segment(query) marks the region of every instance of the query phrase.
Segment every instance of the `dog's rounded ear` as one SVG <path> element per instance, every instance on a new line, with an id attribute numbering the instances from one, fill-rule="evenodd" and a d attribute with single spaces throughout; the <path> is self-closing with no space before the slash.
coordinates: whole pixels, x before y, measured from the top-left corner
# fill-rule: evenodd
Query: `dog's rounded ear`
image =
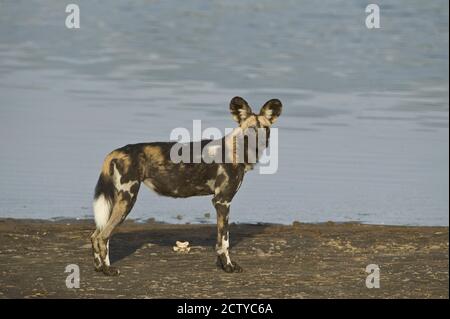
<path id="1" fill-rule="evenodd" d="M 252 110 L 248 104 L 243 98 L 239 97 L 234 97 L 230 102 L 230 111 L 234 120 L 240 124 L 252 114 Z"/>
<path id="2" fill-rule="evenodd" d="M 276 99 L 272 99 L 267 102 L 264 105 L 261 109 L 260 114 L 260 115 L 265 117 L 271 124 L 273 124 L 281 114 L 282 108 L 282 104 L 280 100 Z"/>

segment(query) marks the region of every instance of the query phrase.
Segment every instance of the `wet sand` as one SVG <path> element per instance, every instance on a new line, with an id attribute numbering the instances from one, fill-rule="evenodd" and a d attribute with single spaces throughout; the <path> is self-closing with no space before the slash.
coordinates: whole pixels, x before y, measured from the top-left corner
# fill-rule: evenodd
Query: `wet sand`
<path id="1" fill-rule="evenodd" d="M 107 277 L 93 270 L 89 237 L 94 223 L 89 220 L 80 221 L 72 220 L 57 221 L 0 219 L 0 298 L 7 298 L 445 298 L 449 298 L 448 254 L 449 232 L 447 227 L 416 227 L 363 225 L 355 223 L 295 224 L 290 226 L 233 224 L 231 228 L 231 255 L 245 270 L 239 274 L 228 274 L 215 267 L 215 225 L 175 225 L 150 222 L 144 223 L 125 222 L 111 240 L 111 262 L 120 268 L 122 274 L 117 277 Z M 65 284 L 66 278 L 65 267 L 69 264 L 79 264 L 81 276 L 79 289 L 68 289 Z M 367 274 L 364 270 L 368 264 L 377 264 L 380 268 L 380 288 L 368 289 L 365 284 Z M 177 240 L 190 242 L 192 247 L 190 253 L 175 253 L 172 248 Z"/>

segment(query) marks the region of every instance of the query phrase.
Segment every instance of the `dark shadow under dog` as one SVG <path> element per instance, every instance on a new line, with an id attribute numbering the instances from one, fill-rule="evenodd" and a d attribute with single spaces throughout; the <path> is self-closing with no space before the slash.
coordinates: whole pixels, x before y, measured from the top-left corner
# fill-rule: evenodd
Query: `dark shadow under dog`
<path id="1" fill-rule="evenodd" d="M 171 250 L 176 241 L 188 241 L 191 246 L 200 246 L 213 250 L 216 243 L 217 230 L 216 225 L 210 224 L 193 225 L 187 224 L 185 225 L 163 225 L 166 227 L 155 229 L 150 229 L 121 232 L 116 233 L 112 236 L 110 244 L 114 248 L 110 250 L 110 258 L 112 263 L 119 261 L 133 254 L 145 245 L 150 243 L 156 245 L 169 247 Z M 230 224 L 230 231 L 232 238 L 230 243 L 232 247 L 238 244 L 245 239 L 252 237 L 263 232 L 270 225 L 262 224 L 253 225 L 249 224 Z"/>

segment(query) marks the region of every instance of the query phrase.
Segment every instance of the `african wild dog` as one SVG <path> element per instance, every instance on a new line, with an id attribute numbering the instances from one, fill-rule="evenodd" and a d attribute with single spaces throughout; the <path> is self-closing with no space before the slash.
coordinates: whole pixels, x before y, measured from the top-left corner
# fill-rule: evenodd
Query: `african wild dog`
<path id="1" fill-rule="evenodd" d="M 114 230 L 126 217 L 135 203 L 141 182 L 161 195 L 182 198 L 194 196 L 213 195 L 212 201 L 217 213 L 217 238 L 216 251 L 218 255 L 217 265 L 227 272 L 241 272 L 242 268 L 236 263 L 231 261 L 228 249 L 229 245 L 228 217 L 230 204 L 241 184 L 245 173 L 254 166 L 255 161 L 248 161 L 251 151 L 245 148 L 244 158 L 236 151 L 238 147 L 236 143 L 239 137 L 245 136 L 249 131 L 256 132 L 256 138 L 260 130 L 265 131 L 263 148 L 268 147 L 270 127 L 281 114 L 282 104 L 278 99 L 272 99 L 265 103 L 259 114 L 254 114 L 246 101 L 240 97 L 234 97 L 230 103 L 230 110 L 233 117 L 240 125 L 222 139 L 214 140 L 204 140 L 187 144 L 192 149 L 199 146 L 202 150 L 215 142 L 214 151 L 219 147 L 224 151 L 221 156 L 222 161 L 207 162 L 203 161 L 196 162 L 192 151 L 188 162 L 175 162 L 171 156 L 171 150 L 177 142 L 158 142 L 127 145 L 112 152 L 105 158 L 95 192 L 93 207 L 95 216 L 96 229 L 91 237 L 93 249 L 95 270 L 102 272 L 106 275 L 119 275 L 118 269 L 110 266 L 109 255 L 109 240 Z M 257 157 L 260 150 L 256 150 Z"/>

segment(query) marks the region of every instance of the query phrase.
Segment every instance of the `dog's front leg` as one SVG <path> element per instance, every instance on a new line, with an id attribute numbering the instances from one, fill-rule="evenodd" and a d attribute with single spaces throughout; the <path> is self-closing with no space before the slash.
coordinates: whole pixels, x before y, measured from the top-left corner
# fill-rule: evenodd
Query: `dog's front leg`
<path id="1" fill-rule="evenodd" d="M 216 251 L 218 256 L 217 259 L 217 265 L 223 269 L 224 271 L 229 273 L 236 272 L 242 272 L 242 268 L 235 262 L 231 261 L 229 250 L 229 226 L 228 222 L 229 216 L 229 209 L 230 203 L 224 199 L 219 196 L 213 197 L 213 203 L 216 209 L 217 215 L 217 238 Z"/>

